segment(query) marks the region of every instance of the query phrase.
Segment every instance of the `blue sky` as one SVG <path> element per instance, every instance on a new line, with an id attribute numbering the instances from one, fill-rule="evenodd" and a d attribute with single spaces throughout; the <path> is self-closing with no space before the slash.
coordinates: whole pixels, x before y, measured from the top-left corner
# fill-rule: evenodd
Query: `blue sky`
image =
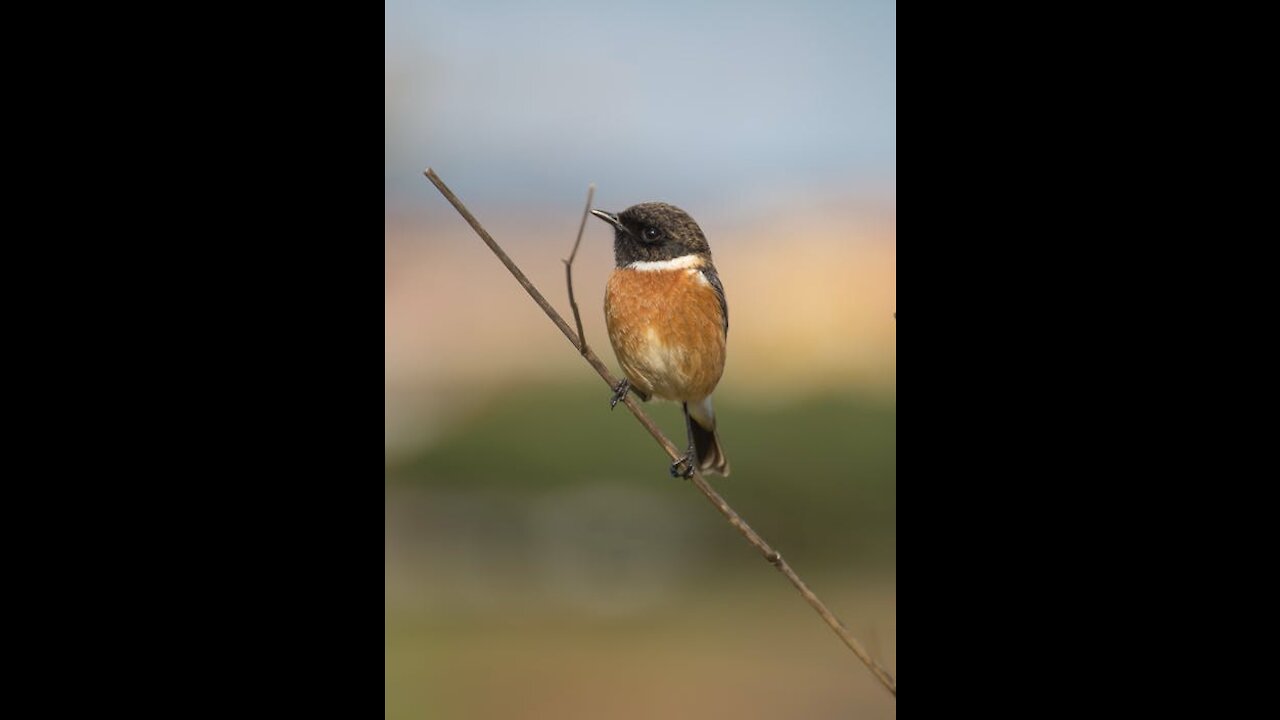
<path id="1" fill-rule="evenodd" d="M 428 189 L 420 173 L 429 164 L 466 197 L 518 204 L 578 199 L 591 180 L 611 197 L 707 204 L 747 202 L 779 192 L 861 193 L 894 200 L 896 179 L 896 7 L 894 2 L 653 2 L 616 4 L 567 0 L 532 2 L 386 0 L 385 9 L 385 191 L 389 212 L 422 203 Z"/>

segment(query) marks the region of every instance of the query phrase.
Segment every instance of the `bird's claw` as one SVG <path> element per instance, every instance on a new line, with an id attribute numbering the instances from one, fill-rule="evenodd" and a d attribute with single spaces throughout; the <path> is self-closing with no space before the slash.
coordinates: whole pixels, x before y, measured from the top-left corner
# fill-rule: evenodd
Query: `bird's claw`
<path id="1" fill-rule="evenodd" d="M 687 479 L 693 476 L 696 465 L 696 453 L 694 449 L 690 449 L 686 454 L 671 464 L 670 471 L 672 477 L 682 477 Z"/>
<path id="2" fill-rule="evenodd" d="M 630 383 L 627 378 L 623 378 L 614 389 L 614 392 L 611 398 L 610 405 L 611 410 L 616 407 L 617 404 L 624 399 L 630 388 Z"/>

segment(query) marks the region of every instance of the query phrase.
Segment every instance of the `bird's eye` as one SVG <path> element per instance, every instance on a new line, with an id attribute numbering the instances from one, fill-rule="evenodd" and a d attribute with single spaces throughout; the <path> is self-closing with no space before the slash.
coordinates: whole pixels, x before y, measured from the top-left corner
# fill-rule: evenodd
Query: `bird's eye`
<path id="1" fill-rule="evenodd" d="M 658 240 L 661 236 L 661 232 L 657 227 L 650 226 L 643 229 L 643 236 L 645 240 L 652 242 Z"/>

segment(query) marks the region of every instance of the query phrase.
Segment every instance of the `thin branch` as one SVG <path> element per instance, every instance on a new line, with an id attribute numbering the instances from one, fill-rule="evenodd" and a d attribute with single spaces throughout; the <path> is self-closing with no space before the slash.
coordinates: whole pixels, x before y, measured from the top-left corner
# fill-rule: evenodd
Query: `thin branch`
<path id="1" fill-rule="evenodd" d="M 579 349 L 584 355 L 587 351 L 587 346 L 579 309 L 574 296 L 571 269 L 579 247 L 592 203 L 595 189 L 594 182 L 589 187 L 586 204 L 583 213 L 580 226 L 571 254 L 567 260 L 563 260 L 565 266 L 569 300 L 576 324 L 577 332 L 580 341 L 578 345 Z"/>
<path id="2" fill-rule="evenodd" d="M 872 659 L 868 653 L 844 625 L 809 588 L 779 554 L 745 522 L 705 480 L 696 469 L 690 481 L 741 535 L 789 580 L 826 623 L 887 689 L 896 697 L 896 684 L 892 676 Z M 615 388 L 618 383 L 604 364 L 579 338 L 563 319 L 432 169 L 428 168 L 424 174 L 454 207 L 515 277 L 522 286 L 611 388 Z M 621 400 L 646 430 L 663 448 L 673 461 L 684 456 L 639 406 L 630 393 Z"/>

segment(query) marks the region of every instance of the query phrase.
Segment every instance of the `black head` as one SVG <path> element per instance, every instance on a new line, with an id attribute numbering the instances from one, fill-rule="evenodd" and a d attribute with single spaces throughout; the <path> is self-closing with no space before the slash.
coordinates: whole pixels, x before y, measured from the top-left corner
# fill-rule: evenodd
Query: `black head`
<path id="1" fill-rule="evenodd" d="M 616 215 L 600 210 L 592 210 L 593 214 L 615 227 L 615 257 L 618 268 L 639 261 L 648 262 L 668 260 L 689 255 L 701 255 L 710 263 L 710 250 L 705 236 L 695 221 L 684 211 L 674 206 L 659 202 L 651 202 L 634 205 Z"/>

